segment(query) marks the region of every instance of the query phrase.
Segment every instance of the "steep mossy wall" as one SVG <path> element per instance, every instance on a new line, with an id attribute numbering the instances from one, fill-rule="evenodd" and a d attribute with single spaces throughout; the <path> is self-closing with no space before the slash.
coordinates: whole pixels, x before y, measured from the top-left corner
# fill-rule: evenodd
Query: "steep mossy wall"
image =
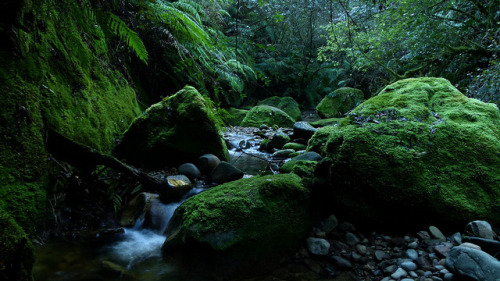
<path id="1" fill-rule="evenodd" d="M 102 30 L 84 15 L 84 11 L 69 1 L 42 0 L 44 1 L 21 1 L 15 5 L 14 17 L 0 18 L 0 62 L 0 167 L 0 211 L 4 210 L 10 224 L 17 224 L 28 234 L 40 228 L 45 212 L 45 193 L 48 186 L 48 154 L 44 147 L 45 129 L 49 126 L 71 139 L 106 154 L 110 153 L 116 137 L 120 135 L 140 112 L 136 102 L 135 92 L 124 77 L 113 65 L 115 58 L 111 53 Z M 0 238 L 0 252 L 6 247 Z M 15 1 L 7 1 L 4 7 L 11 7 L 7 4 Z"/>

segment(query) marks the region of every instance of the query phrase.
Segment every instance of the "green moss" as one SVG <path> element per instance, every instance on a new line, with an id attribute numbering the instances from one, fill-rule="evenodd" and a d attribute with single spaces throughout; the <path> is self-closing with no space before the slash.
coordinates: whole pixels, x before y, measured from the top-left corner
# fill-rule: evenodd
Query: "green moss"
<path id="1" fill-rule="evenodd" d="M 324 149 L 325 149 L 326 144 L 330 136 L 337 133 L 339 129 L 335 126 L 324 126 L 326 127 L 319 128 L 308 142 L 307 150 L 309 151 L 313 151 L 319 153 L 320 155 L 324 155 L 325 153 Z"/>
<path id="2" fill-rule="evenodd" d="M 364 98 L 363 92 L 360 90 L 352 88 L 344 87 L 336 90 L 329 94 L 317 105 L 316 110 L 318 114 L 322 118 L 328 118 L 341 117 L 359 104 Z"/>
<path id="3" fill-rule="evenodd" d="M 293 98 L 289 97 L 280 97 L 274 96 L 259 102 L 258 105 L 265 105 L 274 107 L 280 109 L 286 113 L 296 121 L 298 121 L 302 120 L 302 115 L 300 110 L 299 105 Z"/>
<path id="4" fill-rule="evenodd" d="M 222 270 L 240 271 L 244 268 L 252 270 L 260 270 L 254 265 L 259 264 L 267 267 L 269 262 L 275 263 L 286 252 L 298 244 L 311 226 L 308 210 L 308 204 L 309 192 L 302 184 L 298 176 L 291 174 L 286 175 L 258 176 L 227 183 L 208 190 L 187 200 L 177 209 L 167 232 L 168 238 L 163 247 L 164 254 L 169 256 L 178 254 L 183 255 L 198 266 L 208 264 Z M 199 260 L 203 258 L 208 260 Z"/>
<path id="5" fill-rule="evenodd" d="M 310 125 L 316 128 L 328 126 L 332 126 L 337 125 L 344 119 L 342 118 L 329 118 L 327 119 L 322 119 L 315 121 L 309 122 Z"/>
<path id="6" fill-rule="evenodd" d="M 383 220 L 384 215 L 403 209 L 418 209 L 420 214 L 431 214 L 450 224 L 461 224 L 474 219 L 482 219 L 499 223 L 500 188 L 500 113 L 494 105 L 467 98 L 452 86 L 447 80 L 436 78 L 405 79 L 388 86 L 378 95 L 358 106 L 338 127 L 318 132 L 309 143 L 309 149 L 323 151 L 333 162 L 331 169 L 331 182 L 340 183 L 335 190 L 344 195 L 335 199 L 352 209 L 359 215 Z M 321 147 L 326 141 L 326 148 Z M 419 217 L 424 220 L 429 218 Z"/>
<path id="7" fill-rule="evenodd" d="M 248 110 L 239 109 L 233 108 L 229 108 L 225 111 L 227 111 L 227 115 L 225 118 L 227 125 L 234 126 L 240 126 L 244 118 L 248 112 Z"/>
<path id="8" fill-rule="evenodd" d="M 295 122 L 290 116 L 281 110 L 270 106 L 262 105 L 264 106 L 256 106 L 251 109 L 247 114 L 243 120 L 240 126 L 249 127 L 259 127 L 263 124 L 270 126 L 276 125 L 280 127 L 292 127 Z"/>
<path id="9" fill-rule="evenodd" d="M 17 225 L 15 221 L 3 210 L 0 207 L 0 277 L 4 280 L 31 280 L 31 271 L 34 261 L 33 247 L 28 237 L 21 227 Z"/>
<path id="10" fill-rule="evenodd" d="M 118 156 L 135 165 L 152 169 L 161 168 L 168 166 L 177 166 L 183 163 L 196 161 L 203 154 L 212 153 L 224 160 L 228 160 L 228 152 L 220 128 L 217 124 L 214 114 L 207 106 L 204 99 L 195 88 L 187 86 L 174 95 L 166 98 L 146 110 L 143 115 L 137 118 L 123 136 L 122 142 L 116 147 L 115 151 Z"/>
<path id="11" fill-rule="evenodd" d="M 297 143 L 287 143 L 281 148 L 284 149 L 293 149 L 295 151 L 305 150 L 306 149 L 306 145 L 301 144 Z"/>

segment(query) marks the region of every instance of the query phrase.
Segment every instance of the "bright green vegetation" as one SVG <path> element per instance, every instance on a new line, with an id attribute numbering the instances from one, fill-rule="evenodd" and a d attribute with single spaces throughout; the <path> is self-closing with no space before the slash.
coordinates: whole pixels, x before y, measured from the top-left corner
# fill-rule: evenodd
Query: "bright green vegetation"
<path id="1" fill-rule="evenodd" d="M 460 225 L 477 218 L 499 223 L 498 214 L 500 186 L 500 112 L 496 106 L 465 97 L 445 79 L 435 78 L 404 79 L 388 86 L 378 95 L 366 101 L 351 112 L 344 122 L 337 127 L 325 127 L 317 132 L 309 144 L 309 149 L 324 153 L 332 162 L 329 175 L 331 199 L 352 211 L 355 216 L 380 223 L 384 221 L 384 217 L 392 220 L 397 213 L 407 216 L 414 210 L 417 214 L 415 220 L 444 221 L 450 225 Z M 405 220 L 413 221 L 406 216 Z"/>
<path id="2" fill-rule="evenodd" d="M 240 126 L 251 127 L 259 127 L 264 124 L 270 126 L 276 125 L 279 127 L 292 127 L 295 122 L 290 116 L 283 111 L 277 108 L 264 105 L 253 107 L 247 114 L 243 120 Z"/>
<path id="3" fill-rule="evenodd" d="M 363 101 L 364 97 L 363 93 L 361 90 L 345 87 L 336 90 L 329 94 L 317 105 L 316 110 L 318 114 L 321 118 L 327 118 L 342 117 L 352 109 L 358 105 Z"/>
<path id="4" fill-rule="evenodd" d="M 124 133 L 121 143 L 116 147 L 115 152 L 119 157 L 134 165 L 152 169 L 177 166 L 187 162 L 196 162 L 201 155 L 211 153 L 224 160 L 228 159 L 228 151 L 219 126 L 211 108 L 206 103 L 205 98 L 200 95 L 196 89 L 190 86 L 186 87 L 174 95 L 166 98 L 149 108 L 131 124 L 130 128 Z"/>
<path id="5" fill-rule="evenodd" d="M 316 128 L 321 127 L 329 126 L 333 126 L 338 124 L 344 119 L 342 118 L 329 118 L 325 119 L 321 119 L 316 121 L 309 122 L 310 125 Z"/>
<path id="6" fill-rule="evenodd" d="M 291 142 L 286 144 L 281 148 L 284 149 L 293 149 L 295 151 L 305 150 L 307 146 L 302 144 L 297 143 L 293 143 Z"/>
<path id="7" fill-rule="evenodd" d="M 232 275 L 261 272 L 278 262 L 280 256 L 299 244 L 311 225 L 311 220 L 309 216 L 309 191 L 303 186 L 299 177 L 292 174 L 284 174 L 269 176 L 257 176 L 228 183 L 215 187 L 185 201 L 176 211 L 167 232 L 168 238 L 163 246 L 163 255 L 172 256 L 193 263 L 199 271 L 207 270 Z"/>
<path id="8" fill-rule="evenodd" d="M 281 109 L 283 111 L 286 113 L 296 121 L 300 121 L 302 119 L 301 112 L 299 106 L 299 105 L 293 98 L 289 97 L 281 97 L 273 96 L 275 97 L 271 97 L 259 102 L 258 105 L 266 105 Z"/>

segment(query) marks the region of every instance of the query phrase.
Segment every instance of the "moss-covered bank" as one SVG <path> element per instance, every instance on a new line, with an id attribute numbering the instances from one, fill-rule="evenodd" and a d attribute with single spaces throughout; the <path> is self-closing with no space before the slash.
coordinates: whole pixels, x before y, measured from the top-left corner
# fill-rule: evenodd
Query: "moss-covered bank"
<path id="1" fill-rule="evenodd" d="M 117 136 L 126 129 L 131 121 L 140 112 L 135 99 L 135 92 L 124 77 L 113 65 L 115 59 L 99 26 L 86 17 L 81 9 L 76 9 L 73 2 L 46 0 L 44 1 L 19 1 L 8 17 L 0 18 L 0 33 L 2 44 L 0 48 L 0 109 L 0 211 L 5 212 L 2 217 L 15 232 L 10 233 L 1 231 L 0 240 L 5 240 L 6 235 L 17 233 L 23 237 L 40 228 L 45 212 L 46 200 L 45 195 L 48 185 L 48 155 L 44 146 L 45 129 L 48 125 L 67 137 L 104 153 L 109 153 Z M 12 276 L 16 274 L 7 267 L 4 260 L 0 260 L 0 275 L 6 273 Z M 9 253 L 2 243 L 0 253 Z"/>
<path id="2" fill-rule="evenodd" d="M 351 214 L 359 220 L 367 220 L 373 223 L 393 222 L 401 217 L 401 222 L 432 221 L 444 222 L 448 225 L 462 225 L 474 219 L 483 219 L 496 223 L 500 223 L 500 112 L 496 106 L 465 97 L 446 80 L 437 78 L 420 78 L 403 80 L 387 86 L 379 95 L 368 100 L 356 108 L 336 127 L 325 127 L 319 130 L 309 143 L 309 149 L 319 151 L 328 157 L 331 164 L 328 175 L 330 182 L 327 188 L 330 200 L 338 203 L 339 208 L 347 208 Z"/>

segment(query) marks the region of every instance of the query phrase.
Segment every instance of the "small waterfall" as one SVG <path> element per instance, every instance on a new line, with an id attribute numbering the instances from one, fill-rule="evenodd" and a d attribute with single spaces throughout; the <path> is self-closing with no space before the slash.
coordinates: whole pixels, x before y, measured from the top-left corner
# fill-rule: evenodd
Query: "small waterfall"
<path id="1" fill-rule="evenodd" d="M 242 170 L 246 176 L 251 176 L 259 174 L 267 170 L 269 154 L 259 150 L 261 139 L 252 134 L 243 132 L 225 132 L 225 138 L 229 144 L 228 146 L 230 159 L 230 163 Z"/>

